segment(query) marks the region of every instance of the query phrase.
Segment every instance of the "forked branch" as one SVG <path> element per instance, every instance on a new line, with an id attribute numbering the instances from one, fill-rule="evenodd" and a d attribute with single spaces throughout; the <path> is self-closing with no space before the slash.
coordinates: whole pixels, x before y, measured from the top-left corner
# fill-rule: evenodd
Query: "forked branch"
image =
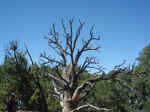
<path id="1" fill-rule="evenodd" d="M 73 96 L 73 97 L 77 95 L 75 94 L 78 94 L 78 97 L 82 91 L 86 88 L 89 87 L 93 87 L 96 83 L 97 82 L 103 80 L 110 80 L 116 78 L 117 75 L 125 71 L 126 67 L 125 69 L 120 69 L 122 68 L 119 69 L 108 75 L 101 75 L 94 79 L 91 79 L 82 84 L 81 86 L 77 87 L 77 88 L 74 93 Z"/>
<path id="2" fill-rule="evenodd" d="M 100 37 L 99 36 L 97 37 L 94 36 L 93 28 L 95 27 L 92 27 L 90 31 L 90 38 L 86 41 L 83 40 L 83 44 L 80 50 L 79 48 L 75 58 L 75 64 L 77 64 L 81 55 L 85 52 L 88 51 L 95 51 L 99 49 L 101 47 L 99 46 L 95 47 L 95 48 L 90 46 L 90 45 L 92 42 L 92 41 L 96 40 L 100 40 Z"/>

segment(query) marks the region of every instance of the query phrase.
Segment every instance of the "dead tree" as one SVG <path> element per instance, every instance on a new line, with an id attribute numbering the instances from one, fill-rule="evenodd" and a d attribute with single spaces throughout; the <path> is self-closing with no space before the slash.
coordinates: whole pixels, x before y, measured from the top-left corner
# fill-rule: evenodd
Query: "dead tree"
<path id="1" fill-rule="evenodd" d="M 93 107 L 99 111 L 102 110 L 106 111 L 110 111 L 112 109 L 107 109 L 103 108 L 101 109 L 92 105 L 88 104 L 84 106 L 82 105 L 81 107 L 78 105 L 81 98 L 80 93 L 85 91 L 83 90 L 87 88 L 88 87 L 94 87 L 95 83 L 101 80 L 109 80 L 116 77 L 116 75 L 117 75 L 125 70 L 118 67 L 112 74 L 108 75 L 105 76 L 100 74 L 96 77 L 92 79 L 87 80 L 87 81 L 80 85 L 79 85 L 78 81 L 81 74 L 86 70 L 90 68 L 98 68 L 98 64 L 94 56 L 86 56 L 84 59 L 80 60 L 81 57 L 86 53 L 99 50 L 100 46 L 92 46 L 92 43 L 100 40 L 100 37 L 95 35 L 94 31 L 94 27 L 92 26 L 89 32 L 89 37 L 85 37 L 84 40 L 79 37 L 81 37 L 80 35 L 82 30 L 85 23 L 79 20 L 79 25 L 76 31 L 77 32 L 73 32 L 73 19 L 70 19 L 68 25 L 70 27 L 66 27 L 66 25 L 62 19 L 61 23 L 63 31 L 63 36 L 62 38 L 59 37 L 59 33 L 56 31 L 56 27 L 54 23 L 51 29 L 47 36 L 44 37 L 48 40 L 48 45 L 53 49 L 58 56 L 54 57 L 53 56 L 53 55 L 48 56 L 44 53 L 45 54 L 41 54 L 42 59 L 44 59 L 44 63 L 47 64 L 47 63 L 51 63 L 56 65 L 56 73 L 48 73 L 44 75 L 46 77 L 51 79 L 52 81 L 54 89 L 53 94 L 55 96 L 60 99 L 60 104 L 62 108 L 62 112 L 74 112 L 81 109 L 82 108 L 89 107 L 93 108 Z M 59 72 L 59 69 L 62 69 L 63 73 Z M 63 42 L 60 41 L 63 37 Z M 79 65 L 79 62 L 83 63 Z M 75 68 L 79 67 L 79 69 Z M 85 96 L 87 95 L 86 93 Z"/>

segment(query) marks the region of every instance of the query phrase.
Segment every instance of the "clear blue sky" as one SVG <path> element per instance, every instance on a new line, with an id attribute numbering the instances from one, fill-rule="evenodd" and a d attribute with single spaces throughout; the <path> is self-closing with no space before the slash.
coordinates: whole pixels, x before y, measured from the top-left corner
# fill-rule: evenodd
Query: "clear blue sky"
<path id="1" fill-rule="evenodd" d="M 60 24 L 61 17 L 67 19 L 72 17 L 79 18 L 84 21 L 91 25 L 94 24 L 96 33 L 101 35 L 101 40 L 100 44 L 102 48 L 100 53 L 98 56 L 102 65 L 109 70 L 115 65 L 121 63 L 125 59 L 128 63 L 133 62 L 138 55 L 142 48 L 150 42 L 150 1 L 148 0 L 0 0 L 0 60 L 2 61 L 5 49 L 7 48 L 9 40 L 19 40 L 21 44 L 25 42 L 28 46 L 35 60 L 39 61 L 39 56 L 41 52 L 48 48 L 47 45 L 47 41 L 43 39 L 42 35 L 47 33 L 51 23 L 56 23 Z"/>

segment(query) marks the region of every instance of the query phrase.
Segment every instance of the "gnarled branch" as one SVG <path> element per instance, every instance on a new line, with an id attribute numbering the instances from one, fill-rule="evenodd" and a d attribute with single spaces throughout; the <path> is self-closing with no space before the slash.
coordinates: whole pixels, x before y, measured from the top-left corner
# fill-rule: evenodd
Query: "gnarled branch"
<path id="1" fill-rule="evenodd" d="M 90 31 L 90 37 L 87 41 L 83 41 L 83 44 L 80 50 L 79 48 L 75 58 L 75 62 L 77 65 L 78 62 L 80 57 L 84 52 L 93 50 L 94 51 L 99 49 L 100 47 L 99 46 L 94 48 L 92 47 L 90 47 L 91 42 L 94 40 L 100 40 L 100 37 L 94 37 L 94 35 L 93 30 L 94 29 L 93 25 Z"/>
<path id="2" fill-rule="evenodd" d="M 125 69 L 120 69 L 122 68 L 119 69 L 108 75 L 103 76 L 105 75 L 100 75 L 100 76 L 94 79 L 91 79 L 87 81 L 77 88 L 76 89 L 73 95 L 73 97 L 77 95 L 75 94 L 78 94 L 78 98 L 82 90 L 86 89 L 84 88 L 91 86 L 89 87 L 93 87 L 95 84 L 97 82 L 101 80 L 109 80 L 115 78 L 116 78 L 117 75 L 123 72 L 124 72 Z"/>
<path id="3" fill-rule="evenodd" d="M 108 112 L 112 111 L 112 109 L 102 108 L 100 108 L 96 106 L 89 104 L 85 104 L 87 105 L 83 105 L 79 107 L 78 107 L 70 112 L 80 112 L 78 111 L 85 108 L 89 108 L 89 107 L 97 111 L 104 111 Z"/>

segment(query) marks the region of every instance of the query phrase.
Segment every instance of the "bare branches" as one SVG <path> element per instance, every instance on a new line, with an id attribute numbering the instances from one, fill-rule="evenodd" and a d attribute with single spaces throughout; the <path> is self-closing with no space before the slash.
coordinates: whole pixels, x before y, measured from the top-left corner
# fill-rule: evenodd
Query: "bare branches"
<path id="1" fill-rule="evenodd" d="M 55 76 L 49 73 L 45 74 L 44 76 L 51 79 L 55 81 L 55 83 L 56 83 L 61 87 L 65 87 L 67 85 L 66 82 Z"/>
<path id="2" fill-rule="evenodd" d="M 59 78 L 63 81 L 68 85 L 70 83 L 66 82 L 68 81 L 64 79 L 60 73 L 59 70 L 58 66 L 56 66 L 56 70 L 55 68 L 57 75 L 58 73 Z"/>
<path id="3" fill-rule="evenodd" d="M 85 23 L 79 20 L 79 25 L 74 35 L 73 30 L 73 19 L 70 19 L 69 22 L 69 28 L 67 28 L 63 20 L 61 22 L 62 27 L 63 31 L 64 40 L 63 45 L 60 41 L 58 33 L 56 30 L 56 27 L 53 23 L 51 31 L 49 32 L 49 36 L 51 37 L 44 37 L 49 40 L 48 41 L 49 46 L 60 56 L 62 60 L 58 59 L 58 57 L 52 58 L 54 57 L 49 57 L 45 55 L 41 55 L 41 57 L 47 60 L 47 62 L 54 63 L 57 65 L 61 65 L 64 72 L 62 74 L 58 74 L 59 77 L 57 77 L 51 74 L 48 74 L 47 76 L 54 80 L 57 85 L 65 87 L 65 86 L 69 87 L 74 91 L 77 85 L 78 76 L 88 68 L 93 68 L 95 67 L 91 65 L 97 65 L 97 63 L 95 59 L 95 57 L 91 57 L 87 56 L 83 62 L 83 63 L 80 68 L 79 71 L 76 71 L 77 66 L 78 68 L 78 63 L 81 56 L 83 54 L 86 52 L 91 51 L 95 51 L 99 49 L 100 48 L 99 46 L 93 47 L 91 46 L 92 42 L 96 40 L 100 40 L 100 36 L 96 37 L 93 30 L 94 30 L 94 27 L 92 26 L 89 33 L 89 38 L 85 41 L 84 39 L 82 42 L 81 46 L 77 46 L 81 33 L 82 30 Z M 87 81 L 89 82 L 85 83 L 81 86 L 76 89 L 76 92 L 80 92 L 80 90 L 88 85 L 90 85 L 91 82 Z M 67 68 L 67 63 L 69 66 L 69 68 Z M 67 60 L 68 58 L 69 60 L 69 61 Z"/>
<path id="4" fill-rule="evenodd" d="M 74 86 L 75 82 L 76 84 L 76 81 L 81 73 L 85 72 L 85 70 L 90 69 L 88 70 L 94 69 L 96 72 L 96 69 L 100 69 L 97 67 L 99 63 L 97 61 L 96 63 L 96 58 L 95 57 L 91 57 L 87 56 L 84 61 L 82 65 L 80 66 L 79 70 L 76 70 L 74 74 L 75 74 L 73 78 L 72 77 L 71 87 Z"/>
<path id="5" fill-rule="evenodd" d="M 81 69 L 77 72 L 77 76 L 78 75 L 83 72 L 88 68 L 91 68 L 91 65 L 95 65 L 99 63 L 96 62 L 96 58 L 94 57 L 89 57 L 87 56 L 84 61 L 80 68 Z"/>
<path id="6" fill-rule="evenodd" d="M 68 53 L 71 59 L 71 63 L 74 64 L 73 53 L 74 53 L 73 50 L 72 46 L 73 42 L 73 34 L 72 29 L 73 19 L 69 20 L 69 25 L 70 33 L 67 33 L 67 29 L 66 29 L 63 19 L 62 22 L 62 27 L 64 31 L 64 36 L 66 40 L 66 49 L 69 48 L 70 52 Z"/>
<path id="7" fill-rule="evenodd" d="M 116 78 L 117 75 L 125 71 L 126 69 L 125 67 L 124 69 L 118 68 L 120 69 L 116 70 L 112 73 L 108 75 L 104 75 L 97 77 L 99 78 L 89 80 L 90 83 L 94 83 L 100 80 L 109 80 L 115 78 Z"/>
<path id="8" fill-rule="evenodd" d="M 47 37 L 47 36 L 44 38 L 48 39 L 49 46 L 54 50 L 56 51 L 59 56 L 63 59 L 63 63 L 53 58 L 51 59 L 44 56 L 41 56 L 46 59 L 50 62 L 58 63 L 64 66 L 66 66 L 67 62 L 67 56 L 69 56 L 71 60 L 70 60 L 73 66 L 73 71 L 76 65 L 77 66 L 79 59 L 82 54 L 87 51 L 92 51 L 90 50 L 94 51 L 99 49 L 101 47 L 97 46 L 99 47 L 92 47 L 89 45 L 93 42 L 92 41 L 96 40 L 100 40 L 100 38 L 99 37 L 95 37 L 93 30 L 95 28 L 92 26 L 89 35 L 90 33 L 90 38 L 86 41 L 83 40 L 83 44 L 80 50 L 78 46 L 77 47 L 77 43 L 79 39 L 81 33 L 81 29 L 82 30 L 85 23 L 80 21 L 79 19 L 79 26 L 74 37 L 73 32 L 73 19 L 70 19 L 69 22 L 69 28 L 68 28 L 69 30 L 67 31 L 67 26 L 66 28 L 63 18 L 61 22 L 63 30 L 65 39 L 65 45 L 62 45 L 60 41 L 59 42 L 58 32 L 56 31 L 56 27 L 54 23 L 52 26 L 52 28 L 50 32 L 49 31 L 49 35 L 52 37 Z M 75 49 L 78 50 L 76 53 Z M 68 50 L 69 47 L 69 52 Z"/>
<path id="9" fill-rule="evenodd" d="M 89 107 L 97 111 L 104 111 L 108 112 L 112 111 L 112 109 L 102 108 L 100 108 L 96 106 L 89 104 L 85 104 L 87 105 L 83 105 L 71 111 L 72 112 L 80 112 L 78 111 L 85 108 L 89 108 Z"/>
<path id="10" fill-rule="evenodd" d="M 125 71 L 125 69 L 120 69 L 122 68 L 119 69 L 108 75 L 103 75 L 103 74 L 98 77 L 94 79 L 90 79 L 84 83 L 75 90 L 74 94 L 78 93 L 78 94 L 87 87 L 89 86 L 92 87 L 96 84 L 95 83 L 101 80 L 110 80 L 114 78 L 116 78 L 117 75 Z"/>
<path id="11" fill-rule="evenodd" d="M 89 86 L 87 85 L 93 86 L 91 83 L 87 82 L 84 83 L 80 86 L 77 88 L 76 89 L 74 93 L 73 92 L 72 100 L 75 102 L 77 102 L 79 99 L 80 94 L 83 89 L 85 89 L 85 87 Z M 89 95 L 88 94 L 88 91 L 87 94 L 84 95 Z M 86 96 L 84 96 L 84 97 L 85 97 Z M 80 98 L 80 100 L 81 100 L 81 99 Z"/>
<path id="12" fill-rule="evenodd" d="M 60 60 L 53 58 L 45 56 L 47 55 L 41 54 L 41 56 L 39 56 L 47 60 L 48 62 L 45 63 L 55 63 L 60 65 L 65 66 L 63 62 L 59 61 Z"/>
<path id="13" fill-rule="evenodd" d="M 76 44 L 78 40 L 82 29 L 84 24 L 85 24 L 83 21 L 83 23 L 79 20 L 80 25 L 79 26 L 77 30 L 75 38 L 73 44 L 73 52 L 75 50 Z"/>
<path id="14" fill-rule="evenodd" d="M 55 93 L 60 97 L 58 97 L 60 101 L 60 104 L 63 108 L 63 94 L 58 91 L 56 86 L 55 81 L 52 81 L 52 82 L 54 89 Z"/>
<path id="15" fill-rule="evenodd" d="M 121 68 L 119 67 L 122 67 L 126 62 L 126 60 L 122 60 L 124 61 L 120 64 L 115 66 L 114 69 L 114 70 L 119 69 Z"/>
<path id="16" fill-rule="evenodd" d="M 64 34 L 64 36 L 66 39 L 66 46 L 68 46 L 71 52 L 72 48 L 72 26 L 73 20 L 71 20 L 69 21 L 70 29 L 70 33 L 67 32 L 67 29 L 65 25 L 63 19 L 62 22 L 62 26 Z"/>
<path id="17" fill-rule="evenodd" d="M 81 55 L 85 52 L 88 51 L 95 51 L 99 49 L 100 47 L 99 46 L 94 48 L 89 46 L 90 45 L 92 41 L 96 40 L 100 40 L 100 37 L 94 37 L 93 28 L 95 27 L 92 27 L 90 31 L 90 37 L 87 41 L 83 41 L 83 44 L 80 50 L 78 48 L 78 51 L 75 58 L 75 63 L 77 64 Z"/>
<path id="18" fill-rule="evenodd" d="M 66 55 L 70 54 L 63 48 L 63 47 L 59 41 L 58 34 L 56 31 L 55 25 L 53 23 L 51 31 L 50 30 L 49 35 L 52 37 L 47 37 L 45 36 L 46 39 L 48 39 L 48 43 L 51 48 L 53 49 L 57 49 L 58 51 L 59 56 L 61 56 L 64 62 L 64 64 L 62 65 L 66 66 Z"/>

